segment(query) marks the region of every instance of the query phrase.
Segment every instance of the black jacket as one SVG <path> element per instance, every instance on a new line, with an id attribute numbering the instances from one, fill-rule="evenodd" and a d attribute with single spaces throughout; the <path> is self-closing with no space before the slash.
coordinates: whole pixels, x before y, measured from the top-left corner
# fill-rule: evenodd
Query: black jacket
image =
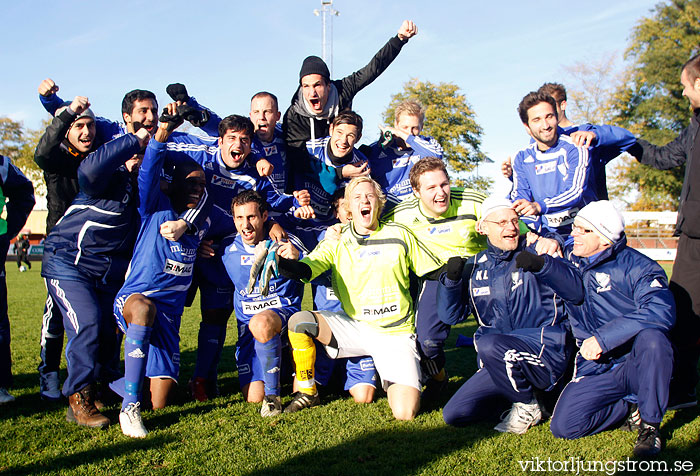
<path id="1" fill-rule="evenodd" d="M 68 108 L 54 118 L 40 139 L 36 149 L 34 159 L 37 164 L 44 172 L 44 178 L 47 188 L 47 205 L 48 211 L 46 227 L 47 236 L 55 224 L 63 215 L 79 191 L 77 176 L 77 169 L 80 163 L 87 154 L 82 155 L 70 150 L 64 143 L 65 137 L 75 118 L 75 114 Z M 98 146 L 94 143 L 93 150 Z"/>
<path id="2" fill-rule="evenodd" d="M 658 169 L 665 170 L 684 164 L 686 165 L 685 174 L 679 204 L 678 216 L 674 235 L 684 234 L 696 238 L 700 238 L 700 203 L 688 199 L 691 186 L 700 187 L 700 183 L 690 184 L 691 167 L 700 167 L 700 149 L 694 148 L 700 127 L 700 109 L 696 109 L 688 127 L 674 140 L 662 147 L 654 145 L 641 139 L 628 151 L 641 163 Z"/>
<path id="3" fill-rule="evenodd" d="M 290 106 L 285 113 L 283 121 L 283 134 L 287 147 L 287 155 L 291 171 L 295 171 L 295 164 L 303 165 L 308 158 L 306 147 L 306 142 L 313 137 L 319 139 L 329 135 L 329 124 L 332 119 L 318 118 L 303 114 L 300 107 L 296 107 L 299 100 L 300 85 L 294 95 Z M 352 100 L 359 91 L 373 82 L 393 61 L 398 55 L 406 41 L 399 40 L 398 36 L 394 36 L 379 50 L 366 66 L 343 79 L 330 81 L 337 88 L 339 104 L 338 111 L 352 107 Z"/>

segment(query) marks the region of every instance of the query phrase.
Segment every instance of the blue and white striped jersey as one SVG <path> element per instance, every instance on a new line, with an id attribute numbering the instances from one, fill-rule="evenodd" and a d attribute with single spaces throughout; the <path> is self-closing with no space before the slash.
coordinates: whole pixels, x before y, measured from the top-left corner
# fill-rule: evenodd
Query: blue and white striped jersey
<path id="1" fill-rule="evenodd" d="M 521 198 L 538 203 L 542 209 L 537 222 L 530 217 L 522 217 L 524 222 L 538 231 L 550 231 L 565 235 L 569 235 L 574 218 L 580 209 L 588 203 L 597 200 L 595 190 L 594 175 L 589 149 L 585 147 L 577 147 L 569 136 L 560 134 L 557 143 L 546 151 L 540 151 L 534 142 L 518 152 L 513 160 L 513 188 L 510 198 L 514 201 Z"/>
<path id="2" fill-rule="evenodd" d="M 336 169 L 340 169 L 344 165 L 366 161 L 366 157 L 357 149 L 353 149 L 352 157 L 348 158 L 343 164 L 334 164 L 329 157 L 328 152 L 330 137 L 324 138 L 307 141 L 306 145 L 309 155 L 309 167 L 304 172 L 298 171 L 294 174 L 295 180 L 295 190 L 308 190 L 311 196 L 311 205 L 314 209 L 317 221 L 323 222 L 334 218 L 334 212 L 332 204 L 332 192 L 341 184 L 347 182 L 337 178 Z"/>
<path id="3" fill-rule="evenodd" d="M 368 158 L 371 169 L 370 176 L 379 183 L 388 200 L 397 203 L 413 196 L 409 176 L 412 166 L 422 158 L 429 157 L 436 157 L 442 159 L 443 149 L 433 137 L 408 135 L 407 144 L 410 148 L 400 149 L 393 143 L 383 149 L 378 141 L 365 148 L 361 149 Z"/>
<path id="4" fill-rule="evenodd" d="M 234 197 L 244 190 L 251 189 L 257 190 L 267 202 L 271 210 L 283 213 L 299 205 L 293 196 L 281 193 L 269 180 L 260 177 L 254 165 L 249 161 L 250 157 L 239 167 L 235 169 L 229 169 L 223 161 L 217 143 L 217 138 L 188 135 L 188 142 L 167 142 L 168 158 L 175 160 L 180 160 L 185 156 L 194 160 L 204 168 L 207 180 L 208 199 L 211 201 L 210 226 L 207 237 L 216 240 L 236 232 L 231 211 L 231 204 Z"/>

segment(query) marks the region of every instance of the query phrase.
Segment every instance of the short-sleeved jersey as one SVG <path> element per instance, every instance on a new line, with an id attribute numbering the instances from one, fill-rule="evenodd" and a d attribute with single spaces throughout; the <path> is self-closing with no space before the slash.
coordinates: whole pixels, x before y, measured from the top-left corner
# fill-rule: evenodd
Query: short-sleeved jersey
<path id="1" fill-rule="evenodd" d="M 252 293 L 248 294 L 246 290 L 254 257 L 254 246 L 244 244 L 240 233 L 226 249 L 222 259 L 227 272 L 235 287 L 234 302 L 234 307 L 237 319 L 247 324 L 255 314 L 267 309 L 273 310 L 282 308 L 296 312 L 301 311 L 301 302 L 303 294 L 303 286 L 300 282 L 280 276 L 271 278 L 269 286 L 269 292 L 267 296 L 261 296 L 258 284 L 254 288 Z M 289 233 L 288 238 L 302 253 L 306 251 L 298 238 Z"/>
<path id="2" fill-rule="evenodd" d="M 400 149 L 393 143 L 383 149 L 378 141 L 360 150 L 368 157 L 371 170 L 371 177 L 378 182 L 389 200 L 399 202 L 412 197 L 412 189 L 409 178 L 409 173 L 415 163 L 422 158 L 429 157 L 436 157 L 442 159 L 443 149 L 433 137 L 409 135 L 407 142 L 408 148 Z"/>
<path id="3" fill-rule="evenodd" d="M 345 312 L 350 318 L 367 323 L 372 329 L 385 334 L 402 334 L 414 332 L 415 322 L 414 308 L 409 289 L 409 271 L 422 276 L 440 267 L 441 263 L 425 245 L 421 243 L 409 229 L 402 225 L 380 221 L 377 229 L 367 236 L 358 235 L 351 224 L 345 226 L 338 241 L 324 240 L 306 257 L 300 260 L 311 267 L 313 279 L 330 269 L 333 291 L 340 300 Z"/>
<path id="4" fill-rule="evenodd" d="M 282 132 L 281 125 L 277 124 L 274 130 L 273 138 L 271 142 L 262 141 L 257 135 L 254 136 L 251 147 L 251 154 L 255 163 L 260 159 L 265 159 L 273 165 L 273 172 L 267 177 L 279 191 L 284 191 L 287 185 L 287 178 L 286 145 L 284 141 Z"/>
<path id="5" fill-rule="evenodd" d="M 476 232 L 476 222 L 480 219 L 481 205 L 486 196 L 479 192 L 469 189 L 451 188 L 450 207 L 438 218 L 433 218 L 426 213 L 418 197 L 405 201 L 398 205 L 383 218 L 387 221 L 393 221 L 407 226 L 440 260 L 444 265 L 450 257 L 457 256 L 470 257 L 486 248 L 486 237 Z"/>

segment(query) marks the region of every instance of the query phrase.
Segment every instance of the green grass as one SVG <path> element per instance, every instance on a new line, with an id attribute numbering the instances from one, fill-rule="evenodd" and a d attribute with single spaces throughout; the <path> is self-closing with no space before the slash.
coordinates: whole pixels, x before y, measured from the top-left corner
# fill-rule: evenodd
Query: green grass
<path id="1" fill-rule="evenodd" d="M 422 412 L 414 422 L 394 422 L 385 397 L 370 405 L 358 405 L 344 395 L 329 395 L 319 408 L 271 419 L 261 419 L 258 405 L 244 403 L 239 392 L 234 360 L 235 325 L 230 326 L 222 362 L 221 397 L 205 403 L 189 402 L 184 387 L 193 370 L 199 314 L 189 308 L 183 317 L 181 383 L 173 405 L 163 410 L 144 412 L 144 421 L 150 432 L 145 440 L 133 440 L 122 435 L 117 423 L 106 430 L 91 430 L 65 422 L 65 404 L 48 404 L 39 399 L 37 372 L 40 324 L 45 291 L 37 268 L 22 274 L 9 262 L 8 281 L 16 403 L 0 407 L 0 475 L 132 475 L 377 475 L 521 475 L 519 460 L 571 460 L 611 462 L 629 458 L 636 435 L 617 430 L 574 441 L 557 440 L 550 434 L 548 422 L 532 429 L 524 436 L 493 432 L 494 420 L 460 429 L 444 425 L 439 408 Z M 700 433 L 699 409 L 668 412 L 661 431 L 667 443 L 662 455 L 669 468 L 688 460 L 697 475 L 700 468 L 698 437 Z M 474 324 L 455 327 L 448 345 L 448 368 L 450 376 L 449 396 L 475 371 L 475 350 L 453 347 L 457 334 L 472 335 Z M 116 423 L 118 406 L 109 407 L 105 413 Z M 579 474 L 607 474 L 603 471 L 583 472 Z"/>

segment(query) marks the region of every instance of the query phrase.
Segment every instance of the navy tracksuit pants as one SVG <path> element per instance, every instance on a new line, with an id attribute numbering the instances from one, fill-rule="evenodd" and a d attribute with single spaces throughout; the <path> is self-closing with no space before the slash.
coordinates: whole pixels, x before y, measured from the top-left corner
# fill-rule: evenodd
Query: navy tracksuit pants
<path id="1" fill-rule="evenodd" d="M 445 423 L 456 426 L 462 426 L 477 420 L 483 419 L 505 408 L 509 408 L 513 402 L 529 403 L 535 397 L 534 389 L 548 389 L 561 376 L 552 374 L 550 367 L 546 365 L 546 358 L 552 357 L 541 351 L 541 346 L 535 345 L 530 339 L 508 334 L 487 334 L 478 339 L 478 355 L 483 367 L 470 378 L 452 397 L 442 410 Z"/>
<path id="2" fill-rule="evenodd" d="M 579 377 L 576 374 L 563 391 L 556 405 L 551 422 L 551 432 L 558 438 L 574 439 L 593 434 L 618 426 L 628 416 L 629 404 L 624 398 L 632 395 L 636 395 L 642 420 L 648 423 L 657 425 L 662 421 L 668 401 L 669 385 L 673 368 L 673 352 L 672 347 L 666 335 L 658 329 L 645 329 L 636 336 L 632 349 L 625 360 L 604 373 Z"/>

